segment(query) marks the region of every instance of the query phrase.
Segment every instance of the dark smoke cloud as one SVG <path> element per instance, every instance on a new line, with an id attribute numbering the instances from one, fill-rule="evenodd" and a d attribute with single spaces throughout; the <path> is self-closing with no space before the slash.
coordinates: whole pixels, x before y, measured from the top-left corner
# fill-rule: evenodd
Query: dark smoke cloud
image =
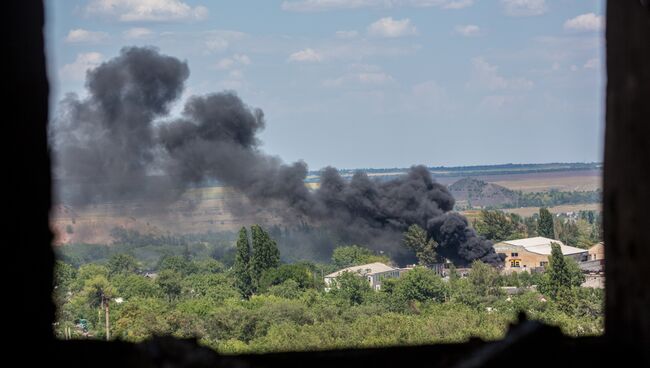
<path id="1" fill-rule="evenodd" d="M 56 129 L 53 141 L 56 157 L 61 163 L 57 168 L 61 177 L 76 184 L 69 201 L 81 204 L 113 200 L 140 198 L 144 195 L 164 195 L 166 187 L 155 187 L 149 177 L 154 169 L 157 145 L 153 120 L 168 114 L 170 104 L 180 96 L 189 73 L 187 65 L 175 58 L 161 55 L 153 49 L 143 48 L 125 48 L 120 55 L 87 73 L 86 82 L 89 97 L 81 101 L 75 94 L 66 95 L 61 107 L 62 113 L 55 123 Z M 159 180 L 156 185 L 162 185 Z"/>
<path id="2" fill-rule="evenodd" d="M 145 193 L 159 195 L 160 193 L 143 184 L 152 172 L 163 173 L 167 181 L 164 188 L 180 188 L 214 179 L 243 193 L 252 204 L 259 206 L 271 205 L 280 209 L 286 220 L 326 226 L 346 241 L 357 242 L 388 253 L 399 261 L 413 260 L 413 255 L 400 245 L 402 232 L 413 224 L 421 225 L 440 245 L 440 253 L 460 264 L 466 264 L 477 258 L 493 264 L 501 263 L 490 242 L 476 235 L 461 215 L 451 212 L 455 202 L 446 187 L 434 181 L 425 166 L 413 166 L 406 175 L 387 181 L 371 180 L 366 174 L 358 172 L 349 180 L 342 178 L 336 169 L 329 167 L 322 171 L 320 188 L 312 192 L 304 185 L 308 166 L 303 162 L 287 164 L 277 157 L 268 155 L 260 150 L 257 135 L 265 126 L 263 111 L 245 105 L 234 93 L 226 92 L 190 97 L 179 119 L 154 124 L 154 119 L 166 117 L 171 103 L 179 97 L 189 73 L 186 64 L 147 48 L 125 48 L 117 58 L 101 65 L 87 75 L 88 98 L 81 101 L 70 95 L 62 103 L 63 113 L 57 122 L 55 150 L 60 160 L 61 175 L 81 184 L 78 199 L 81 203 L 142 197 Z"/>

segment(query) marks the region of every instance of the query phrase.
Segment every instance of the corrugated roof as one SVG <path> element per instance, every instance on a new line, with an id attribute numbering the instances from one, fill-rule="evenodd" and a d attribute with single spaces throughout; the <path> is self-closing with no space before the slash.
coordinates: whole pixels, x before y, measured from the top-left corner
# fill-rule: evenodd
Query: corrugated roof
<path id="1" fill-rule="evenodd" d="M 572 255 L 587 252 L 587 250 L 565 245 L 560 241 L 543 237 L 534 237 L 530 238 L 503 241 L 502 244 L 524 247 L 527 251 L 544 255 L 551 255 L 551 243 L 559 243 L 563 255 Z"/>
<path id="2" fill-rule="evenodd" d="M 340 276 L 344 272 L 348 272 L 357 273 L 363 275 L 368 275 L 390 271 L 397 270 L 396 268 L 389 266 L 379 262 L 367 264 L 362 265 L 349 267 L 335 272 L 327 275 L 324 277 L 336 277 Z"/>

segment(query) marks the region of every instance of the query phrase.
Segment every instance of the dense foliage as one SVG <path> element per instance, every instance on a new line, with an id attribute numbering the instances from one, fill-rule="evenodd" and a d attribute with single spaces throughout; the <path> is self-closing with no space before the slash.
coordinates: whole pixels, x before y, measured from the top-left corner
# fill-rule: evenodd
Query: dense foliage
<path id="1" fill-rule="evenodd" d="M 242 230 L 237 246 L 243 252 L 237 255 L 235 265 L 229 267 L 215 258 L 184 254 L 162 256 L 153 269 L 145 268 L 141 260 L 129 253 L 115 253 L 106 260 L 75 265 L 58 260 L 55 272 L 55 300 L 58 306 L 58 321 L 54 328 L 59 337 L 86 338 L 105 338 L 105 317 L 102 300 L 110 299 L 110 339 L 141 341 L 154 335 L 167 334 L 179 337 L 197 337 L 201 343 L 225 353 L 257 352 L 414 344 L 463 341 L 472 336 L 488 339 L 500 339 L 521 310 L 533 318 L 558 326 L 572 336 L 601 334 L 603 330 L 602 290 L 581 288 L 573 278 L 570 264 L 553 261 L 547 274 L 500 275 L 496 269 L 480 262 L 474 263 L 467 277 L 460 277 L 453 267 L 445 280 L 426 267 L 416 267 L 401 278 L 384 280 L 382 290 L 373 292 L 365 278 L 345 272 L 326 293 L 322 280 L 323 273 L 336 268 L 335 264 L 347 265 L 368 260 L 368 255 L 352 246 L 335 250 L 332 264 L 315 264 L 307 262 L 280 265 L 274 249 L 264 249 L 265 269 L 257 277 L 255 291 L 242 291 L 239 275 L 243 269 L 236 264 L 246 257 L 247 232 Z M 256 230 L 261 247 L 271 247 L 274 241 L 260 228 Z M 506 294 L 502 286 L 514 286 L 519 288 L 515 294 Z M 556 287 L 558 280 L 570 280 L 566 287 Z M 249 263 L 255 256 L 255 249 L 251 249 Z M 540 285 L 540 292 L 531 285 Z M 360 258 L 347 256 L 362 254 Z"/>

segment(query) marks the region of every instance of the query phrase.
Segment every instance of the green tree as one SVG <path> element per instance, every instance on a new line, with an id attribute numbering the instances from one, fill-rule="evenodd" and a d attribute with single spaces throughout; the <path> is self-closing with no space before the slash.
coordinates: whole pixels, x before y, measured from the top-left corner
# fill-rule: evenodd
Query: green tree
<path id="1" fill-rule="evenodd" d="M 103 276 L 104 278 L 108 278 L 108 271 L 105 266 L 92 263 L 90 263 L 82 266 L 77 270 L 76 277 L 70 285 L 71 289 L 75 292 L 80 291 L 84 288 L 86 281 L 94 278 L 97 276 Z"/>
<path id="2" fill-rule="evenodd" d="M 468 278 L 476 295 L 484 297 L 496 296 L 500 294 L 499 281 L 499 272 L 493 267 L 478 260 L 475 260 L 472 264 L 470 274 L 469 272 Z"/>
<path id="3" fill-rule="evenodd" d="M 182 284 L 182 277 L 180 273 L 174 270 L 170 269 L 165 269 L 159 273 L 156 279 L 157 284 L 170 301 L 177 298 L 180 294 L 182 289 L 181 282 Z"/>
<path id="4" fill-rule="evenodd" d="M 108 280 L 103 275 L 98 275 L 86 280 L 81 294 L 87 304 L 91 308 L 98 308 L 97 332 L 101 333 L 103 332 L 106 339 L 109 339 L 109 319 L 108 304 L 115 294 L 115 290 Z M 99 329 L 99 324 L 101 320 L 102 310 L 106 311 L 104 319 L 105 325 L 105 330 Z"/>
<path id="5" fill-rule="evenodd" d="M 264 291 L 270 287 L 282 284 L 289 280 L 293 280 L 299 288 L 303 290 L 315 287 L 315 281 L 311 270 L 303 264 L 295 264 L 285 265 L 287 264 L 267 270 L 261 276 L 259 284 L 259 290 Z"/>
<path id="6" fill-rule="evenodd" d="M 584 282 L 584 277 L 576 262 L 569 258 L 563 256 L 559 243 L 551 243 L 552 250 L 549 259 L 549 264 L 542 281 L 539 286 L 541 292 L 554 300 L 558 300 L 558 296 L 564 289 L 579 286 Z"/>
<path id="7" fill-rule="evenodd" d="M 529 237 L 533 237 L 538 236 L 538 224 L 537 217 L 539 216 L 530 216 L 532 217 L 528 217 L 524 218 L 524 225 L 526 229 L 526 236 Z"/>
<path id="8" fill-rule="evenodd" d="M 133 256 L 126 254 L 119 253 L 112 256 L 108 261 L 107 266 L 109 277 L 112 277 L 119 274 L 123 274 L 134 273 L 138 270 L 139 266 L 138 262 Z"/>
<path id="9" fill-rule="evenodd" d="M 138 342 L 156 335 L 168 335 L 171 331 L 165 317 L 169 308 L 166 302 L 158 298 L 147 298 L 137 297 L 124 304 L 124 305 L 117 315 L 114 325 L 114 335 L 120 339 L 133 342 Z"/>
<path id="10" fill-rule="evenodd" d="M 346 271 L 334 279 L 330 293 L 334 297 L 345 302 L 347 305 L 357 305 L 362 304 L 368 294 L 372 292 L 369 282 L 366 278 L 354 273 Z"/>
<path id="11" fill-rule="evenodd" d="M 88 305 L 92 307 L 97 307 L 101 306 L 104 301 L 113 297 L 115 292 L 114 288 L 104 276 L 98 275 L 90 279 L 86 280 L 82 293 Z"/>
<path id="12" fill-rule="evenodd" d="M 539 218 L 538 227 L 537 231 L 540 236 L 552 239 L 555 239 L 554 224 L 552 215 L 547 208 L 540 208 L 539 213 Z"/>
<path id="13" fill-rule="evenodd" d="M 389 257 L 374 254 L 371 250 L 357 245 L 351 245 L 349 246 L 341 246 L 334 249 L 332 256 L 332 261 L 336 266 L 339 269 L 357 265 L 372 263 L 376 262 L 385 263 L 389 263 L 390 261 Z"/>
<path id="14" fill-rule="evenodd" d="M 439 262 L 439 257 L 437 256 L 436 249 L 438 245 L 433 239 L 428 238 L 428 235 L 426 231 L 416 224 L 412 224 L 403 235 L 403 245 L 409 249 L 415 252 L 417 258 L 420 265 L 427 266 L 431 266 Z"/>
<path id="15" fill-rule="evenodd" d="M 558 221 L 556 234 L 558 235 L 558 239 L 562 241 L 564 244 L 585 249 L 587 249 L 594 244 L 598 240 L 592 238 L 593 233 L 593 225 L 591 225 L 584 219 L 572 220 L 574 219 L 565 219 L 565 221 Z"/>
<path id="16" fill-rule="evenodd" d="M 497 242 L 505 240 L 515 239 L 523 236 L 524 234 L 522 230 L 520 230 L 515 222 L 513 217 L 509 218 L 506 214 L 499 210 L 481 210 L 478 220 L 474 221 L 474 227 L 478 234 L 485 237 L 490 240 Z"/>
<path id="17" fill-rule="evenodd" d="M 267 291 L 268 294 L 280 297 L 287 299 L 295 299 L 299 298 L 302 293 L 302 291 L 298 283 L 292 279 L 288 279 L 280 284 L 274 285 L 268 288 Z"/>
<path id="18" fill-rule="evenodd" d="M 253 253 L 251 257 L 250 264 L 251 275 L 254 285 L 258 285 L 261 275 L 267 270 L 273 268 L 278 267 L 280 262 L 280 254 L 276 242 L 271 238 L 267 232 L 258 225 L 251 226 L 252 240 L 252 249 Z"/>
<path id="19" fill-rule="evenodd" d="M 222 262 L 216 260 L 211 258 L 205 259 L 193 262 L 195 265 L 198 273 L 205 274 L 209 274 L 220 273 L 224 271 L 226 267 Z"/>
<path id="20" fill-rule="evenodd" d="M 74 267 L 64 262 L 57 260 L 55 264 L 54 273 L 54 284 L 57 289 L 67 291 L 73 281 L 75 280 L 77 272 Z"/>
<path id="21" fill-rule="evenodd" d="M 186 259 L 182 256 L 164 256 L 160 261 L 158 268 L 159 271 L 170 270 L 174 271 L 184 276 L 197 272 L 198 268 L 194 263 Z"/>
<path id="22" fill-rule="evenodd" d="M 118 274 L 111 279 L 111 282 L 114 286 L 119 296 L 128 300 L 135 297 L 156 297 L 160 296 L 160 289 L 152 279 L 140 275 L 132 274 Z"/>
<path id="23" fill-rule="evenodd" d="M 398 281 L 397 285 L 393 287 L 393 294 L 405 301 L 416 301 L 423 302 L 429 300 L 433 300 L 438 302 L 442 302 L 446 300 L 449 292 L 448 287 L 442 279 L 432 270 L 421 267 L 416 267 L 406 273 L 403 278 Z"/>
<path id="24" fill-rule="evenodd" d="M 242 297 L 248 299 L 252 294 L 254 290 L 251 274 L 251 252 L 250 245 L 246 228 L 242 227 L 239 232 L 239 236 L 236 245 L 236 254 L 233 269 L 235 277 L 235 284 Z"/>

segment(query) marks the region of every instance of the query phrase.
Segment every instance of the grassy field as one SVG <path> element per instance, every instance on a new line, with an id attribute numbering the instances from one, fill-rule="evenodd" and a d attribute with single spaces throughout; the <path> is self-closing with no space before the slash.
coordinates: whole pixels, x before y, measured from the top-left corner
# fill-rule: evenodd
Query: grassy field
<path id="1" fill-rule="evenodd" d="M 570 171 L 535 173 L 515 174 L 493 175 L 483 175 L 475 176 L 474 178 L 490 183 L 500 185 L 512 190 L 527 192 L 541 192 L 553 190 L 566 191 L 591 191 L 596 190 L 602 187 L 602 172 L 598 170 L 581 170 L 577 171 Z M 453 177 L 444 177 L 436 178 L 441 184 L 449 185 L 463 178 L 455 176 Z"/>
<path id="2" fill-rule="evenodd" d="M 512 190 L 519 190 L 525 192 L 540 192 L 552 190 L 567 191 L 593 191 L 602 188 L 602 173 L 599 171 L 575 171 L 573 172 L 543 173 L 516 175 L 509 175 L 496 178 L 492 183 L 500 185 Z"/>

